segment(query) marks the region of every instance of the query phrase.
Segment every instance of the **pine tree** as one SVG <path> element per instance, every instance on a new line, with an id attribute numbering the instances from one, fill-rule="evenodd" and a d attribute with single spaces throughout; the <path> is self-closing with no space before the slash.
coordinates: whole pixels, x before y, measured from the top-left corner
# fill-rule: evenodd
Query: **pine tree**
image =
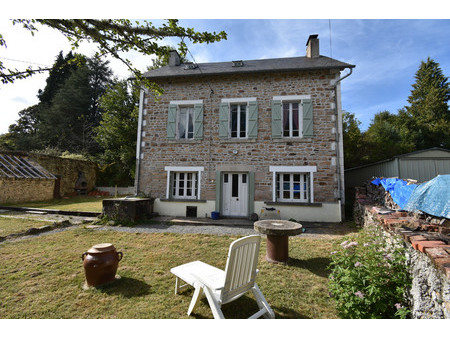
<path id="1" fill-rule="evenodd" d="M 432 59 L 428 58 L 426 62 L 422 62 L 415 76 L 416 81 L 412 86 L 413 88 L 408 99 L 410 105 L 405 107 L 407 115 L 411 118 L 410 127 L 414 130 L 412 142 L 416 145 L 416 150 L 434 147 L 439 147 L 450 148 L 450 112 L 448 102 L 450 99 L 450 85 L 448 82 L 448 78 L 444 76 L 439 64 Z"/>

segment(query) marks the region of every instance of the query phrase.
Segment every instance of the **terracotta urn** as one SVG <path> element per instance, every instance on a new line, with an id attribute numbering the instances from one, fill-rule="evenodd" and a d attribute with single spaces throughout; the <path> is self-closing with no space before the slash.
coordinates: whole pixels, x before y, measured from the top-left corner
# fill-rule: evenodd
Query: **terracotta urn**
<path id="1" fill-rule="evenodd" d="M 123 256 L 122 252 L 117 252 L 115 247 L 109 243 L 103 243 L 92 246 L 89 250 L 82 254 L 82 259 L 85 272 L 86 282 L 88 286 L 98 286 L 113 281 L 115 278 L 119 262 Z"/>

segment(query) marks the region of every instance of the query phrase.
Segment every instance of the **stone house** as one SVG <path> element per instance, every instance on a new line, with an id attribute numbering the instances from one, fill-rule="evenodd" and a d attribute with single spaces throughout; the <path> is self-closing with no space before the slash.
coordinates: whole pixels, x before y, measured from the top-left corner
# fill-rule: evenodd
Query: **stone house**
<path id="1" fill-rule="evenodd" d="M 306 45 L 306 56 L 299 57 L 192 64 L 181 64 L 177 51 L 172 51 L 168 66 L 147 72 L 144 76 L 158 84 L 165 92 L 156 99 L 148 89 L 141 90 L 137 150 L 136 193 L 143 193 L 155 198 L 154 211 L 161 215 L 207 217 L 214 211 L 225 217 L 248 217 L 262 214 L 261 210 L 275 208 L 282 219 L 294 219 L 301 221 L 338 222 L 342 220 L 342 206 L 344 202 L 344 181 L 340 84 L 342 71 L 348 67 L 351 73 L 353 66 L 319 54 L 319 38 L 311 34 Z"/>

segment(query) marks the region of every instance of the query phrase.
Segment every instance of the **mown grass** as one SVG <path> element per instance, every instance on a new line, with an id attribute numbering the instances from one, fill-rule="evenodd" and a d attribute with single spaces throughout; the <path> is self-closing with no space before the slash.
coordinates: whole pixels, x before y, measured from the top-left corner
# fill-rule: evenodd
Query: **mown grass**
<path id="1" fill-rule="evenodd" d="M 51 224 L 51 222 L 45 221 L 41 221 L 23 218 L 4 217 L 0 217 L 0 236 L 3 237 L 12 234 L 20 233 L 25 231 L 31 228 L 36 228 Z"/>
<path id="2" fill-rule="evenodd" d="M 186 314 L 193 290 L 188 290 L 178 295 L 173 294 L 175 278 L 170 272 L 170 268 L 193 260 L 200 260 L 223 269 L 229 245 L 237 237 L 201 235 L 124 233 L 111 231 L 100 231 L 78 228 L 43 236 L 0 244 L 0 255 L 2 262 L 0 269 L 0 318 L 189 318 Z M 275 312 L 277 318 L 337 318 L 333 301 L 328 297 L 327 284 L 327 269 L 331 244 L 326 240 L 296 237 L 290 239 L 290 263 L 286 265 L 272 264 L 264 261 L 266 242 L 264 238 L 261 247 L 257 283 Z M 96 243 L 112 242 L 118 250 L 123 252 L 124 258 L 119 264 L 118 274 L 122 277 L 109 285 L 98 288 L 84 289 L 84 272 L 80 255 Z M 236 301 L 223 306 L 224 315 L 229 318 L 246 318 L 258 309 L 252 295 L 248 294 Z M 191 318 L 213 318 L 205 298 Z"/>
<path id="3" fill-rule="evenodd" d="M 28 207 L 37 208 L 52 209 L 70 211 L 81 211 L 98 212 L 102 212 L 102 203 L 103 199 L 112 197 L 88 196 L 75 196 L 70 198 L 55 199 L 43 201 L 39 201 L 19 203 L 14 203 L 4 204 L 9 206 Z"/>

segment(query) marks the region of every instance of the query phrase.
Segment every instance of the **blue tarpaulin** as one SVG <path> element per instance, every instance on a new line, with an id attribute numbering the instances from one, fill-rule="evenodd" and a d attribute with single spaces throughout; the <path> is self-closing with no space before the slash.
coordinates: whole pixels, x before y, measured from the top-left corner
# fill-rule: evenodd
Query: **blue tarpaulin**
<path id="1" fill-rule="evenodd" d="M 450 175 L 440 175 L 429 181 L 421 184 L 415 184 L 407 185 L 406 181 L 396 178 L 392 178 L 382 179 L 378 178 L 370 182 L 375 185 L 382 185 L 386 191 L 388 191 L 396 204 L 400 206 L 401 209 L 409 211 L 419 210 L 434 216 L 450 218 Z"/>
<path id="2" fill-rule="evenodd" d="M 377 185 L 381 184 L 385 190 L 389 192 L 394 202 L 402 209 L 404 209 L 404 206 L 408 200 L 410 196 L 413 191 L 417 186 L 416 184 L 407 185 L 406 181 L 396 178 L 391 178 L 383 179 L 377 178 L 370 183 Z"/>
<path id="3" fill-rule="evenodd" d="M 450 218 L 450 175 L 439 175 L 433 179 L 420 185 L 414 190 L 404 208 L 404 209 L 409 211 L 420 210 L 434 216 Z"/>

